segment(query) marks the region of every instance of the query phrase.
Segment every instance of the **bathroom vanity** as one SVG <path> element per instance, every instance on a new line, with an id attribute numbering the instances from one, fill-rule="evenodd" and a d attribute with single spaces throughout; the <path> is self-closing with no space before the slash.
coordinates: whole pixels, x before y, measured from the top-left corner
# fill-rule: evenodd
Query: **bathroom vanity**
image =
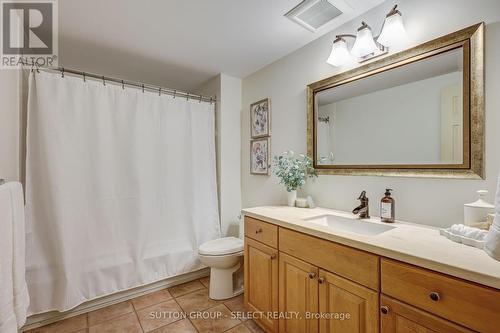
<path id="1" fill-rule="evenodd" d="M 303 209 L 288 207 L 257 207 L 243 210 L 245 217 L 245 301 L 248 311 L 263 314 L 255 320 L 268 332 L 401 332 L 500 332 L 500 264 L 481 250 L 453 242 L 441 236 L 436 228 L 400 222 L 386 224 L 374 219 L 356 219 L 352 214 L 324 209 Z M 327 175 L 421 177 L 465 179 L 484 179 L 484 22 L 469 27 L 307 85 L 307 155 L 311 157 L 317 173 Z M 365 210 L 359 215 L 369 217 L 366 197 L 362 193 L 361 200 L 366 199 Z"/>
<path id="2" fill-rule="evenodd" d="M 455 243 L 439 235 L 438 229 L 407 223 L 384 224 L 373 219 L 357 220 L 352 214 L 319 208 L 303 209 L 288 207 L 256 207 L 242 210 L 245 215 L 245 303 L 248 311 L 254 313 L 255 321 L 267 332 L 434 332 L 500 332 L 500 264 L 481 250 Z"/>

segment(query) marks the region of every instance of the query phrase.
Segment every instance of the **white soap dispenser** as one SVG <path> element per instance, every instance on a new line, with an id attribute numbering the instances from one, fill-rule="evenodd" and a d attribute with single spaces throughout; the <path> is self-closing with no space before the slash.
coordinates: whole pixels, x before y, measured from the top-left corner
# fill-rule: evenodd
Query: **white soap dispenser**
<path id="1" fill-rule="evenodd" d="M 478 190 L 477 192 L 479 196 L 478 200 L 474 202 L 465 204 L 464 207 L 464 224 L 470 226 L 474 224 L 479 222 L 483 222 L 487 220 L 487 215 L 494 212 L 494 206 L 486 201 L 485 198 L 488 193 L 488 190 Z"/>

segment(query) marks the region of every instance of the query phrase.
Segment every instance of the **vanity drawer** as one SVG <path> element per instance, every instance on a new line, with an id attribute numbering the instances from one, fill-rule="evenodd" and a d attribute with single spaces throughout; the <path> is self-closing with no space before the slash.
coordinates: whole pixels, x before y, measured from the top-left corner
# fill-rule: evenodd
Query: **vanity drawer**
<path id="1" fill-rule="evenodd" d="M 278 227 L 272 224 L 255 219 L 254 218 L 245 216 L 244 227 L 245 232 L 245 236 L 253 239 L 275 248 L 278 248 Z"/>
<path id="2" fill-rule="evenodd" d="M 332 242 L 304 234 L 280 227 L 279 234 L 279 246 L 280 252 L 284 252 L 331 272 L 363 285 L 374 290 L 379 290 L 379 256 Z"/>
<path id="3" fill-rule="evenodd" d="M 492 288 L 482 286 L 452 277 L 424 269 L 383 258 L 381 262 L 381 288 L 383 293 L 413 305 L 431 313 L 450 320 L 481 332 L 498 332 L 500 325 L 500 291 Z"/>

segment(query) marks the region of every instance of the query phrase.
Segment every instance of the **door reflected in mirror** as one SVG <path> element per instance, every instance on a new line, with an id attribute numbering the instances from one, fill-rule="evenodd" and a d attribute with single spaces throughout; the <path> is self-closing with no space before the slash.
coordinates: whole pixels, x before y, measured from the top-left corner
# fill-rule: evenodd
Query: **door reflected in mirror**
<path id="1" fill-rule="evenodd" d="M 464 131 L 468 131 L 467 124 L 469 111 L 468 106 L 464 108 L 464 84 L 464 47 L 458 47 L 442 53 L 365 77 L 319 91 L 314 94 L 315 121 L 316 165 L 353 166 L 444 165 L 464 165 Z"/>

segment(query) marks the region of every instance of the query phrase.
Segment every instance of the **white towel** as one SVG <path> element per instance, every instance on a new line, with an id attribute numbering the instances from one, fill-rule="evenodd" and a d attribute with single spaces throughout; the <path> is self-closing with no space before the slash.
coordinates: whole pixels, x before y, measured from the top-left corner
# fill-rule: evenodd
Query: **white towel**
<path id="1" fill-rule="evenodd" d="M 485 252 L 489 254 L 493 258 L 500 261 L 500 176 L 497 183 L 497 188 L 495 202 L 495 216 L 494 221 L 490 228 L 489 232 L 486 237 L 484 247 Z"/>
<path id="2" fill-rule="evenodd" d="M 0 333 L 7 333 L 16 332 L 26 322 L 26 313 L 29 303 L 29 299 L 25 277 L 25 234 L 24 201 L 22 187 L 20 183 L 16 182 L 10 182 L 0 186 Z"/>
<path id="3" fill-rule="evenodd" d="M 455 235 L 462 236 L 472 239 L 480 241 L 484 240 L 488 232 L 488 231 L 468 226 L 461 224 L 455 224 L 450 227 L 449 232 L 450 232 Z"/>

